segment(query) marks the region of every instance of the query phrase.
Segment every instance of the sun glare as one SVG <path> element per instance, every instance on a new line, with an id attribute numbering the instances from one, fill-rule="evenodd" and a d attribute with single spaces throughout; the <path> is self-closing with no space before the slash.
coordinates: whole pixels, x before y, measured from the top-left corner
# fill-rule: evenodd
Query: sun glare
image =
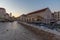
<path id="1" fill-rule="evenodd" d="M 17 17 L 21 15 L 17 13 L 12 13 L 12 17 L 13 16 Z"/>

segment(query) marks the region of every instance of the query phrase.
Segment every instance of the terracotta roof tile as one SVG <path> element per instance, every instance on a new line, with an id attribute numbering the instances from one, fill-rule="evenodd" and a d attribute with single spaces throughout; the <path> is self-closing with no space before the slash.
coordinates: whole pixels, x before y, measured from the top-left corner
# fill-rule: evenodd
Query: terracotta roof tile
<path id="1" fill-rule="evenodd" d="M 45 8 L 40 10 L 39 10 L 26 14 L 29 15 L 34 14 L 39 12 L 43 12 L 47 9 L 49 8 Z"/>

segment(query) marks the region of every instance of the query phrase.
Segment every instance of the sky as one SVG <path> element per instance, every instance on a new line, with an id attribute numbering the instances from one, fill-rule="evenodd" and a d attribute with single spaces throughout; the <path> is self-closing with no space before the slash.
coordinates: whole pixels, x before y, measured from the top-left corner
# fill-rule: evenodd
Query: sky
<path id="1" fill-rule="evenodd" d="M 0 7 L 2 7 L 6 9 L 7 13 L 12 13 L 13 15 L 13 16 L 17 17 L 23 14 L 25 14 L 29 13 L 33 11 L 39 10 L 47 7 L 53 12 L 56 11 L 60 11 L 60 0 L 0 0 Z"/>

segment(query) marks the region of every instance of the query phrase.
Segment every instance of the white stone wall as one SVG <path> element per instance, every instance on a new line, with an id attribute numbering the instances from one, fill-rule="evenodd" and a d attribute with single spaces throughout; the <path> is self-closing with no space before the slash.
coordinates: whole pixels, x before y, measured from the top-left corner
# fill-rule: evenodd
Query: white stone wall
<path id="1" fill-rule="evenodd" d="M 51 17 L 52 19 L 51 15 L 51 11 L 48 9 L 45 11 L 41 12 L 29 15 L 30 17 L 31 15 L 31 19 L 33 17 L 40 16 L 44 18 L 42 22 L 46 23 L 50 23 Z"/>
<path id="2" fill-rule="evenodd" d="M 4 15 L 6 14 L 6 10 L 4 9 L 0 9 L 0 17 L 4 18 L 5 16 Z"/>
<path id="3" fill-rule="evenodd" d="M 54 12 L 54 17 L 56 21 L 57 24 L 60 24 L 60 12 Z"/>
<path id="4" fill-rule="evenodd" d="M 54 16 L 57 21 L 58 19 L 58 12 L 54 12 Z"/>

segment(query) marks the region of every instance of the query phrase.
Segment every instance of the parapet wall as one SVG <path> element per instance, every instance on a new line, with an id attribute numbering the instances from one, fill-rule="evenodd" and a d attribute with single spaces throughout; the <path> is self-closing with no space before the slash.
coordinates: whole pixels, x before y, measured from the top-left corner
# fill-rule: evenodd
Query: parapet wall
<path id="1" fill-rule="evenodd" d="M 58 36 L 54 34 L 47 32 L 43 30 L 39 30 L 38 28 L 35 28 L 29 25 L 23 23 L 19 23 L 25 26 L 24 27 L 32 31 L 38 35 L 44 39 L 42 40 L 60 40 L 60 38 L 58 38 Z M 60 37 L 60 36 L 59 35 L 59 37 Z"/>

